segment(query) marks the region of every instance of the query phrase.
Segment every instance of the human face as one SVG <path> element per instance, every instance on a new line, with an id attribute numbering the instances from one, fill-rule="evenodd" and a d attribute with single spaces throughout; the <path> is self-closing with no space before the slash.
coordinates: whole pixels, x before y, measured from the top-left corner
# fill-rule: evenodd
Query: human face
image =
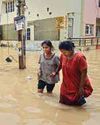
<path id="1" fill-rule="evenodd" d="M 47 45 L 45 44 L 44 43 L 42 47 L 44 52 L 45 53 L 47 54 L 51 52 L 51 48 Z"/>
<path id="2" fill-rule="evenodd" d="M 68 51 L 68 50 L 61 49 L 60 51 L 62 51 L 60 52 L 66 56 L 70 56 L 72 51 Z"/>

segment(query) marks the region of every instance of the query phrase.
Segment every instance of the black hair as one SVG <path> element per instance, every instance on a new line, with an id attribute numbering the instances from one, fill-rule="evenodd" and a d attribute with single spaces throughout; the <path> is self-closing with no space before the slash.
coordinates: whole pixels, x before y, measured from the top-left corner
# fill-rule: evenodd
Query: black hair
<path id="1" fill-rule="evenodd" d="M 74 43 L 72 41 L 68 40 L 66 41 L 64 41 L 59 44 L 59 49 L 61 50 L 62 49 L 70 51 L 73 51 L 75 47 Z"/>
<path id="2" fill-rule="evenodd" d="M 51 41 L 50 40 L 46 40 L 42 42 L 41 45 L 42 46 L 45 44 L 51 48 L 53 51 L 54 48 Z"/>

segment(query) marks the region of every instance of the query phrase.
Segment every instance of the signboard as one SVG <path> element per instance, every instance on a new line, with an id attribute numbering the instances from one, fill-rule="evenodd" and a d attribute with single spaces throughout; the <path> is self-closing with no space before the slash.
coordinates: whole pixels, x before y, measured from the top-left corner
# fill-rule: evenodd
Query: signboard
<path id="1" fill-rule="evenodd" d="M 64 16 L 59 16 L 61 17 L 56 17 L 56 28 L 59 29 L 64 28 Z"/>
<path id="2" fill-rule="evenodd" d="M 25 16 L 18 16 L 14 18 L 15 31 L 16 30 L 17 31 L 21 30 L 25 28 Z"/>

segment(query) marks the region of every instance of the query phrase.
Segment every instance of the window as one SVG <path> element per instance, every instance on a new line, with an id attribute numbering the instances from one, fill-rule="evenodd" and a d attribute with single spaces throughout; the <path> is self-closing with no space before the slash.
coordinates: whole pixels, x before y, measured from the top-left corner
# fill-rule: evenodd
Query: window
<path id="1" fill-rule="evenodd" d="M 27 40 L 30 40 L 30 28 L 27 28 Z"/>
<path id="2" fill-rule="evenodd" d="M 49 8 L 47 8 L 47 12 L 49 12 Z"/>
<path id="3" fill-rule="evenodd" d="M 6 14 L 7 12 L 7 2 L 6 4 Z"/>
<path id="4" fill-rule="evenodd" d="M 93 35 L 94 27 L 94 25 L 90 24 L 86 24 L 85 29 L 85 35 Z"/>
<path id="5" fill-rule="evenodd" d="M 10 12 L 14 12 L 14 0 L 13 1 L 7 2 L 6 5 L 5 9 L 6 13 Z"/>
<path id="6" fill-rule="evenodd" d="M 72 38 L 73 36 L 73 27 L 74 19 L 72 18 L 68 18 L 68 38 Z"/>
<path id="7" fill-rule="evenodd" d="M 12 10 L 14 13 L 14 0 L 12 2 Z"/>
<path id="8" fill-rule="evenodd" d="M 98 0 L 98 5 L 100 8 L 100 0 Z"/>

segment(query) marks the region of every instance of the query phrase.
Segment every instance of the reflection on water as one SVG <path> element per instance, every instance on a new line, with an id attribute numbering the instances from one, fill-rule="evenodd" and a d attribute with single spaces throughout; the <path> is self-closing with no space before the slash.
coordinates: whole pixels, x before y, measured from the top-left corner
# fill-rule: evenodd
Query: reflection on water
<path id="1" fill-rule="evenodd" d="M 32 107 L 30 106 L 31 107 L 26 107 L 24 110 L 28 111 L 26 112 L 35 113 L 40 113 L 41 111 L 41 109 Z"/>
<path id="2" fill-rule="evenodd" d="M 16 114 L 12 113 L 14 114 L 10 113 L 0 113 L 0 124 L 5 125 L 18 125 L 20 120 L 20 117 Z"/>
<path id="3" fill-rule="evenodd" d="M 99 120 L 100 122 L 100 113 L 92 113 L 91 116 L 92 117 L 83 124 L 86 125 L 99 125 L 100 124 Z"/>
<path id="4" fill-rule="evenodd" d="M 41 124 L 46 125 L 56 125 L 56 124 L 49 120 L 41 119 L 29 119 L 27 125 L 43 125 Z"/>
<path id="5" fill-rule="evenodd" d="M 19 70 L 18 67 L 18 62 L 14 61 L 14 59 L 11 63 L 7 63 L 5 60 L 8 55 L 7 50 L 7 48 L 0 48 L 0 125 L 52 125 L 99 125 L 100 123 L 100 71 L 100 50 L 91 50 L 84 53 L 86 56 L 88 61 L 89 67 L 89 68 L 88 72 L 91 78 L 93 84 L 94 90 L 93 95 L 89 98 L 87 100 L 87 104 L 82 107 L 76 107 L 66 106 L 58 103 L 59 101 L 59 93 L 60 83 L 55 86 L 54 92 L 52 96 L 46 94 L 46 92 L 43 94 L 38 94 L 37 91 L 37 76 L 38 62 L 39 52 L 27 52 L 26 58 L 27 60 L 27 68 L 24 70 Z M 10 53 L 17 61 L 18 59 L 18 54 L 15 50 L 11 49 L 10 48 Z"/>

